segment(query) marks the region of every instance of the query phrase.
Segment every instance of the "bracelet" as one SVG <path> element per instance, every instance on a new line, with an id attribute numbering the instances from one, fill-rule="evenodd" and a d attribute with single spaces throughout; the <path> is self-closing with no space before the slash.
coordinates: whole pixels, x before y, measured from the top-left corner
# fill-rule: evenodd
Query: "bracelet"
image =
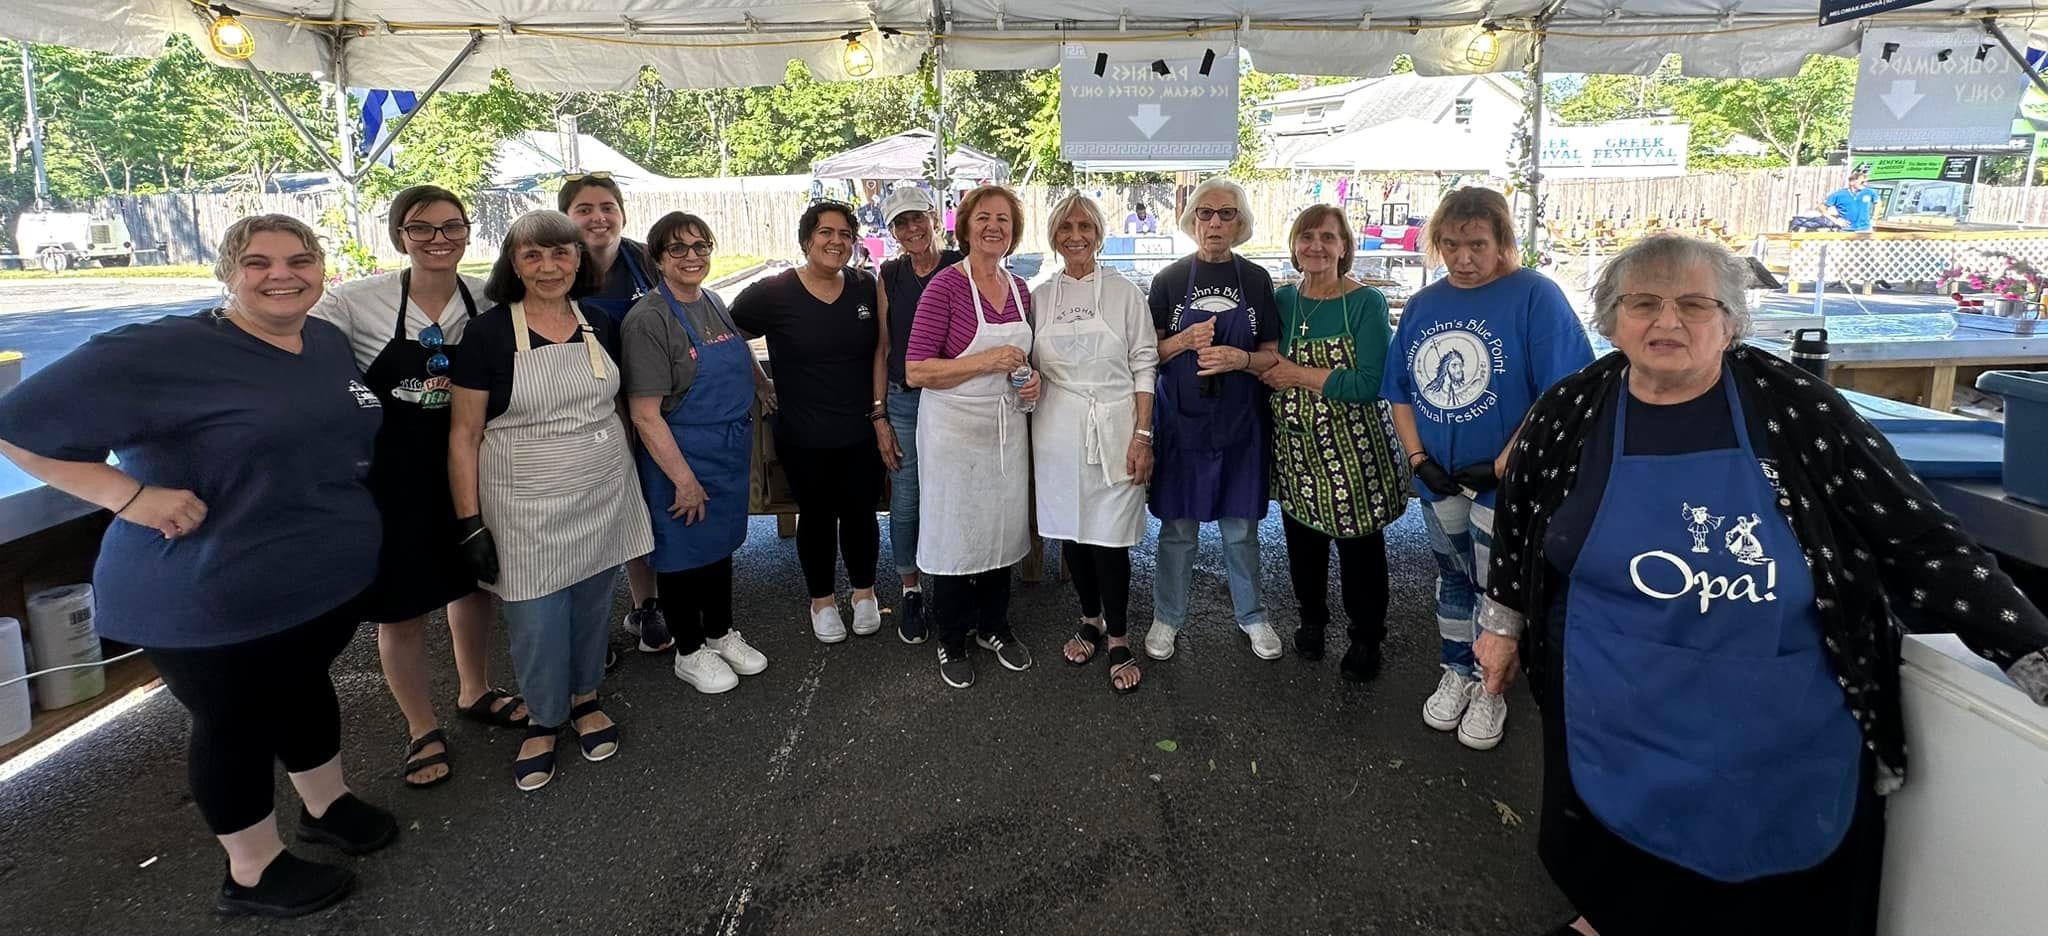
<path id="1" fill-rule="evenodd" d="M 122 513 L 137 501 L 147 486 L 138 480 L 138 488 L 124 504 L 118 509 L 114 511 L 114 516 L 118 517 Z"/>
<path id="2" fill-rule="evenodd" d="M 1416 464 L 1418 459 L 1428 459 L 1428 453 L 1421 451 L 1408 454 L 1408 459 L 1411 467 Z"/>
<path id="3" fill-rule="evenodd" d="M 1153 445 L 1153 440 L 1147 435 L 1134 437 L 1134 442 L 1150 447 Z"/>
<path id="4" fill-rule="evenodd" d="M 886 413 L 872 413 L 868 415 L 872 423 L 886 423 L 888 418 Z"/>
<path id="5" fill-rule="evenodd" d="M 1134 434 L 1149 441 L 1153 439 L 1155 435 L 1152 430 L 1143 428 L 1134 429 Z"/>

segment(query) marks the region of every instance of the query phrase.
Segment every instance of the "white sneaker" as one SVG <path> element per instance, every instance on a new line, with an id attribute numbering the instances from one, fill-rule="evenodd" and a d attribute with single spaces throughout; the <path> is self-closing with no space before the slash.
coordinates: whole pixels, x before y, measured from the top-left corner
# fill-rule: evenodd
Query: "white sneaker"
<path id="1" fill-rule="evenodd" d="M 701 693 L 716 694 L 728 691 L 738 686 L 739 678 L 718 653 L 707 645 L 690 654 L 676 654 L 674 669 L 675 675 Z"/>
<path id="2" fill-rule="evenodd" d="M 875 634 L 881 629 L 882 623 L 878 600 L 874 598 L 853 600 L 853 613 L 852 634 L 860 636 L 867 636 Z"/>
<path id="3" fill-rule="evenodd" d="M 847 631 L 836 604 L 821 611 L 811 611 L 810 616 L 814 634 L 820 642 L 829 644 L 843 642 L 847 637 Z"/>
<path id="4" fill-rule="evenodd" d="M 1496 747 L 1503 737 L 1507 710 L 1505 696 L 1485 692 L 1482 684 L 1474 682 L 1469 691 L 1471 700 L 1458 726 L 1457 738 L 1462 745 L 1474 750 L 1485 751 Z"/>
<path id="5" fill-rule="evenodd" d="M 1422 718 L 1432 728 L 1441 731 L 1452 731 L 1457 729 L 1470 702 L 1470 689 L 1479 684 L 1446 667 L 1436 689 L 1426 701 Z"/>
<path id="6" fill-rule="evenodd" d="M 1282 644 L 1278 635 L 1268 623 L 1262 621 L 1247 628 L 1242 628 L 1249 638 L 1252 651 L 1258 658 L 1265 660 L 1279 659 L 1283 652 Z"/>
<path id="7" fill-rule="evenodd" d="M 750 645 L 741 635 L 737 629 L 729 629 L 725 635 L 707 640 L 705 645 L 713 650 L 735 673 L 742 676 L 751 676 L 761 673 L 767 668 L 768 662 L 764 655 Z"/>
<path id="8" fill-rule="evenodd" d="M 1144 643 L 1146 654 L 1155 660 L 1166 660 L 1174 655 L 1176 648 L 1177 629 L 1155 619 L 1147 634 Z"/>

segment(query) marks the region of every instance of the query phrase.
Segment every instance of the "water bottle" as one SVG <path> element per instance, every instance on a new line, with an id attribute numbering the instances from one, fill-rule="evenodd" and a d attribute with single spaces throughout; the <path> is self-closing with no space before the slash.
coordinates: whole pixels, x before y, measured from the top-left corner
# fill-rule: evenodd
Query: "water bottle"
<path id="1" fill-rule="evenodd" d="M 1021 396 L 1021 390 L 1032 378 L 1034 371 L 1029 365 L 1023 365 L 1010 372 L 1009 379 L 1012 388 L 1014 405 L 1020 413 L 1031 413 L 1035 407 L 1035 403 L 1023 400 Z"/>
<path id="2" fill-rule="evenodd" d="M 1793 363 L 1826 381 L 1830 355 L 1827 330 L 1823 328 L 1805 328 L 1795 331 L 1790 351 L 1790 357 Z"/>

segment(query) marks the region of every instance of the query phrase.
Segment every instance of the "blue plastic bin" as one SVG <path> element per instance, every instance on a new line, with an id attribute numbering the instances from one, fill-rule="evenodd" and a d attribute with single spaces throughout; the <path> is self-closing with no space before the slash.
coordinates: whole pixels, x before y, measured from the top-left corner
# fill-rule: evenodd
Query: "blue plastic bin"
<path id="1" fill-rule="evenodd" d="M 2010 496 L 2048 507 L 2048 374 L 2024 371 L 1986 371 L 1976 381 L 1977 389 L 2001 395 L 2005 400 L 2005 446 L 2003 456 L 2004 488 Z"/>

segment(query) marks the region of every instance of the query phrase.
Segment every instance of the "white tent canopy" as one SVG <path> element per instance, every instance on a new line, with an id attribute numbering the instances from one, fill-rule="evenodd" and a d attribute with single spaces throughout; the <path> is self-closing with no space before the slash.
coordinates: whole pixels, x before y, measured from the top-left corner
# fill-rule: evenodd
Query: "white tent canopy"
<path id="1" fill-rule="evenodd" d="M 256 37 L 255 63 L 266 70 L 333 73 L 336 45 L 352 86 L 420 89 L 431 83 L 478 31 L 483 37 L 478 52 L 449 75 L 448 90 L 480 90 L 499 66 L 528 90 L 627 89 L 646 65 L 676 88 L 777 84 L 788 60 L 802 60 L 823 79 L 844 79 L 843 35 L 858 31 L 879 75 L 908 74 L 935 40 L 942 40 L 947 66 L 975 69 L 1046 68 L 1057 64 L 1060 42 L 1082 41 L 1127 61 L 1186 55 L 1204 46 L 1237 46 L 1276 71 L 1339 75 L 1381 74 L 1397 54 L 1409 53 L 1422 74 L 1515 70 L 1526 60 L 1542 21 L 1545 68 L 1553 72 L 1649 72 L 1669 52 L 1681 53 L 1689 74 L 1764 77 L 1793 74 L 1806 52 L 1854 53 L 1866 23 L 1955 28 L 1994 14 L 2007 28 L 2026 28 L 2032 10 L 1987 12 L 1983 0 L 1939 0 L 1848 24 L 1818 27 L 1815 0 L 1239 0 L 798 0 L 767 5 L 745 0 L 584 0 L 554 5 L 521 0 L 251 0 L 230 4 Z M 0 36 L 136 55 L 154 55 L 171 32 L 192 35 L 205 47 L 202 7 L 191 0 L 70 0 L 16 5 L 0 23 Z"/>
<path id="2" fill-rule="evenodd" d="M 931 130 L 911 129 L 828 157 L 812 165 L 814 177 L 830 179 L 874 179 L 879 180 L 922 179 L 929 175 L 927 165 L 935 150 L 935 135 Z M 947 175 L 954 178 L 1007 180 L 1009 169 L 1008 163 L 992 155 L 969 146 L 958 145 L 946 161 Z"/>

